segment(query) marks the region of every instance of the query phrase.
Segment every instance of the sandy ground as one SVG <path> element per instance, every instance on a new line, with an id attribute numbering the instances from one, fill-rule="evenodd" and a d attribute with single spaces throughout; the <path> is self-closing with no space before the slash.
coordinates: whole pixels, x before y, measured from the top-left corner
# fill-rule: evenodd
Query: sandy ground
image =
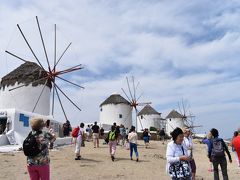
<path id="1" fill-rule="evenodd" d="M 73 180 L 77 179 L 90 180 L 100 180 L 105 179 L 109 180 L 114 179 L 149 180 L 166 180 L 170 179 L 165 172 L 165 168 L 166 162 L 165 158 L 166 144 L 162 145 L 159 141 L 151 141 L 150 147 L 149 149 L 145 149 L 142 141 L 139 142 L 138 150 L 140 155 L 140 162 L 132 161 L 129 158 L 129 151 L 119 146 L 117 148 L 116 161 L 112 162 L 108 153 L 108 145 L 103 145 L 99 148 L 93 148 L 93 144 L 87 142 L 85 147 L 82 148 L 82 160 L 78 161 L 74 161 L 74 147 L 73 145 L 56 149 L 50 152 L 51 160 L 51 179 L 56 180 Z M 29 179 L 26 167 L 26 158 L 22 152 L 18 152 L 16 153 L 0 153 L 0 160 L 1 164 L 0 173 L 0 179 L 21 180 Z M 195 158 L 197 166 L 197 179 L 201 179 L 208 180 L 213 179 L 213 173 L 208 172 L 209 163 L 206 157 L 206 149 L 205 145 L 197 144 L 195 147 Z M 240 180 L 240 169 L 236 165 L 235 160 L 232 164 L 228 164 L 229 180 Z"/>

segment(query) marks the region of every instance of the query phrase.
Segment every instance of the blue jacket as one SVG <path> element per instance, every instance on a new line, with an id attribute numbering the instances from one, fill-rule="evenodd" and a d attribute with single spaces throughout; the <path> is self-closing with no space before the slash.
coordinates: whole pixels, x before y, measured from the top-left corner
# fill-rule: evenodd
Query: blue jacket
<path id="1" fill-rule="evenodd" d="M 211 145 L 210 139 L 205 138 L 201 141 L 205 144 L 207 144 L 208 148 L 209 150 L 210 148 L 210 143 Z"/>
<path id="2" fill-rule="evenodd" d="M 213 146 L 213 142 L 211 141 L 216 140 L 222 141 L 223 146 L 224 150 L 227 154 L 230 160 L 231 160 L 231 156 L 227 146 L 223 140 L 224 139 L 220 138 L 217 137 L 213 139 L 212 140 L 208 139 L 209 143 L 208 141 L 208 157 L 211 158 L 212 150 Z"/>

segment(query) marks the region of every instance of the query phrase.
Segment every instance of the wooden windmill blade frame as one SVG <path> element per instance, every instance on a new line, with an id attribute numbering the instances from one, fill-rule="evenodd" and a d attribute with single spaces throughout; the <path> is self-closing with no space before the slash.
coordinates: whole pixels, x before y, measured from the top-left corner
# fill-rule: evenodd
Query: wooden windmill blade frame
<path id="1" fill-rule="evenodd" d="M 137 125 L 139 120 L 142 129 L 143 129 L 143 125 L 142 124 L 141 119 L 138 118 L 138 112 L 139 112 L 137 108 L 137 106 L 142 106 L 147 104 L 151 104 L 151 102 L 138 102 L 140 98 L 141 98 L 143 93 L 141 93 L 138 97 L 137 92 L 137 90 L 139 86 L 140 83 L 135 84 L 135 79 L 133 75 L 131 78 L 132 82 L 131 86 L 129 80 L 129 79 L 127 76 L 126 78 L 128 93 L 122 88 L 121 89 L 124 94 L 130 103 L 130 106 L 135 109 L 136 119 L 135 118 L 136 122 L 136 128 L 137 130 Z"/>
<path id="2" fill-rule="evenodd" d="M 49 59 L 42 32 L 38 17 L 36 15 L 36 20 L 42 46 L 44 51 L 45 57 L 47 64 L 47 68 L 44 68 L 42 64 L 36 55 L 27 38 L 21 28 L 19 24 L 17 24 L 17 27 L 21 35 L 35 59 L 38 65 L 40 66 L 43 71 L 47 72 L 47 75 L 39 79 L 35 80 L 30 83 L 35 83 L 39 81 L 45 80 L 44 86 L 43 87 L 41 91 L 33 108 L 33 112 L 34 112 L 37 106 L 45 88 L 48 82 L 49 83 L 50 81 L 52 88 L 52 109 L 51 113 L 54 117 L 55 98 L 55 94 L 56 95 L 58 99 L 61 106 L 61 108 L 66 119 L 67 121 L 68 119 L 60 97 L 59 92 L 75 107 L 80 111 L 82 111 L 81 110 L 77 104 L 71 100 L 68 96 L 56 83 L 56 79 L 59 79 L 67 83 L 79 88 L 84 89 L 84 87 L 74 82 L 68 80 L 62 77 L 60 77 L 61 75 L 69 73 L 83 69 L 83 67 L 81 64 L 65 69 L 56 71 L 57 66 L 71 45 L 73 43 L 69 43 L 68 45 L 61 54 L 57 61 L 57 52 L 56 54 L 57 45 L 56 24 L 54 24 L 54 61 L 53 66 L 51 69 L 51 64 Z M 30 62 L 23 58 L 7 50 L 5 52 L 10 55 L 24 62 Z M 28 86 L 28 84 L 25 84 L 18 86 L 8 90 L 12 91 L 25 86 Z M 31 71 L 34 72 L 35 70 Z"/>

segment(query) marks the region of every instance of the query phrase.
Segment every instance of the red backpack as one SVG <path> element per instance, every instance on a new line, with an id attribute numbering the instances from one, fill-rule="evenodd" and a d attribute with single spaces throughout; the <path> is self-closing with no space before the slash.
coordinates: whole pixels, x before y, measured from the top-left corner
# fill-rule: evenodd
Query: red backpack
<path id="1" fill-rule="evenodd" d="M 72 133 L 72 137 L 76 137 L 74 138 L 78 137 L 78 134 L 80 129 L 81 128 L 77 127 L 73 129 Z"/>

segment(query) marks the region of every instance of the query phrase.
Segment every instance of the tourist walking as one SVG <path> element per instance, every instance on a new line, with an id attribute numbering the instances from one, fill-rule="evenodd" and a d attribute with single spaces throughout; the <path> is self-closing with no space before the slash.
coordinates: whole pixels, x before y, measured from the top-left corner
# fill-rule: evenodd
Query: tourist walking
<path id="1" fill-rule="evenodd" d="M 100 137 L 104 139 L 104 128 L 102 126 L 100 129 Z"/>
<path id="2" fill-rule="evenodd" d="M 76 138 L 75 152 L 75 156 L 76 154 L 75 160 L 81 160 L 81 156 L 80 152 L 82 144 L 84 133 L 84 128 L 83 130 L 84 126 L 84 123 L 82 123 L 81 122 L 80 127 L 78 131 L 78 134 Z"/>
<path id="3" fill-rule="evenodd" d="M 116 125 L 116 122 L 115 125 L 116 131 L 115 129 L 116 133 L 117 138 L 116 136 L 117 141 L 117 145 L 119 145 L 120 137 L 121 139 L 120 134 L 120 126 Z"/>
<path id="4" fill-rule="evenodd" d="M 49 180 L 50 178 L 50 160 L 48 147 L 49 143 L 54 142 L 56 138 L 50 133 L 42 130 L 45 125 L 43 119 L 39 118 L 32 118 L 30 122 L 30 123 L 32 130 L 24 141 L 23 146 L 24 153 L 27 157 L 27 167 L 29 174 L 31 180 Z"/>
<path id="5" fill-rule="evenodd" d="M 126 129 L 126 140 L 128 140 L 129 129 L 126 127 L 125 131 Z"/>
<path id="6" fill-rule="evenodd" d="M 130 144 L 130 156 L 131 160 L 133 160 L 132 155 L 133 155 L 133 151 L 135 152 L 136 158 L 137 163 L 139 160 L 139 156 L 137 148 L 137 144 L 138 136 L 135 130 L 135 128 L 136 127 L 132 126 L 130 131 L 131 131 L 128 136 L 128 140 Z"/>
<path id="7" fill-rule="evenodd" d="M 228 180 L 227 165 L 227 161 L 225 156 L 225 152 L 227 153 L 230 163 L 232 162 L 231 156 L 227 146 L 226 145 L 222 138 L 219 138 L 219 133 L 217 129 L 214 128 L 210 131 L 213 137 L 213 138 L 211 141 L 211 143 L 208 152 L 208 156 L 210 161 L 212 162 L 214 170 L 214 180 L 219 180 L 219 173 L 218 166 L 220 165 L 222 173 L 223 179 L 224 180 Z"/>
<path id="8" fill-rule="evenodd" d="M 116 160 L 115 159 L 115 157 L 117 142 L 117 138 L 116 129 L 114 125 L 113 127 L 112 125 L 111 130 L 108 134 L 107 138 L 108 140 L 109 150 L 112 161 Z"/>
<path id="9" fill-rule="evenodd" d="M 240 130 L 239 128 L 238 132 L 236 132 L 235 136 L 232 141 L 232 145 L 234 149 L 237 156 L 237 161 L 239 167 L 240 165 L 239 166 L 240 163 L 240 135 L 239 134 Z"/>
<path id="10" fill-rule="evenodd" d="M 206 137 L 202 140 L 202 144 L 203 143 L 207 145 L 206 150 L 206 154 L 208 158 L 208 149 L 210 148 L 211 144 L 211 140 L 213 137 L 211 133 L 212 132 L 209 132 Z M 213 172 L 213 164 L 210 162 L 208 170 L 209 172 Z"/>
<path id="11" fill-rule="evenodd" d="M 160 129 L 158 128 L 156 132 L 156 140 L 159 141 L 160 139 Z"/>
<path id="12" fill-rule="evenodd" d="M 191 134 L 192 134 L 190 130 L 191 129 L 185 128 L 184 131 L 184 140 L 183 142 L 185 146 L 186 146 L 188 151 L 188 155 L 190 156 L 191 160 L 189 161 L 191 168 L 192 176 L 192 180 L 195 180 L 196 170 L 196 166 L 195 161 L 193 157 L 193 144 Z"/>
<path id="13" fill-rule="evenodd" d="M 150 135 L 148 129 L 146 129 L 148 128 L 144 129 L 143 135 L 143 139 L 145 144 L 145 148 L 148 148 L 149 147 Z"/>
<path id="14" fill-rule="evenodd" d="M 66 137 L 70 136 L 70 132 L 72 131 L 72 128 L 69 120 L 67 120 L 63 125 L 63 133 L 64 137 Z"/>
<path id="15" fill-rule="evenodd" d="M 99 138 L 100 128 L 97 124 L 97 122 L 94 122 L 94 125 L 92 126 L 93 136 L 93 140 L 94 148 L 98 147 L 99 149 Z"/>
<path id="16" fill-rule="evenodd" d="M 120 127 L 121 143 L 121 145 L 124 146 L 126 139 L 126 130 L 124 126 L 124 125 L 121 124 Z"/>
<path id="17" fill-rule="evenodd" d="M 91 130 L 90 125 L 88 125 L 86 129 L 86 137 L 87 135 L 86 141 L 89 142 L 91 141 L 92 132 L 92 128 Z"/>
<path id="18" fill-rule="evenodd" d="M 184 138 L 184 136 L 183 132 L 180 128 L 176 127 L 171 133 L 172 139 L 172 141 L 168 143 L 167 148 L 166 154 L 167 162 L 166 168 L 169 175 L 172 179 L 173 180 L 191 180 L 191 170 L 189 162 L 191 159 L 188 154 L 188 151 L 186 147 L 183 142 Z"/>
<path id="19" fill-rule="evenodd" d="M 162 144 L 166 143 L 165 142 L 165 137 L 166 135 L 165 130 L 166 129 L 162 128 L 159 133 L 160 139 L 162 142 L 163 140 Z"/>

